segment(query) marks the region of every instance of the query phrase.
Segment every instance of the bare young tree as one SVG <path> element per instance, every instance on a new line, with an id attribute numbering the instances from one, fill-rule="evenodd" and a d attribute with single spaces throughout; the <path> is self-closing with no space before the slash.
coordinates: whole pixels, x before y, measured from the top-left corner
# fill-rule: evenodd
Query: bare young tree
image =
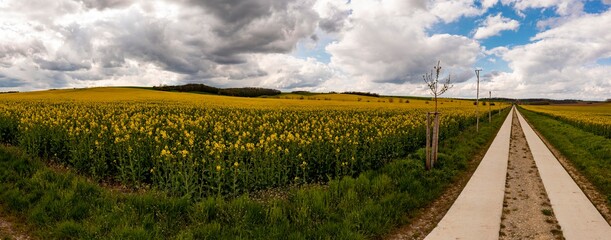
<path id="1" fill-rule="evenodd" d="M 433 69 L 430 74 L 424 74 L 423 78 L 425 82 L 428 86 L 431 92 L 434 97 L 435 105 L 435 112 L 427 112 L 426 141 L 426 157 L 425 168 L 428 170 L 432 168 L 437 159 L 439 132 L 439 121 L 438 102 L 437 98 L 453 86 L 450 83 L 451 78 L 449 74 L 447 78 L 440 87 L 439 83 L 439 79 L 441 72 L 440 60 L 437 64 Z"/>
<path id="2" fill-rule="evenodd" d="M 440 60 L 437 65 L 433 67 L 433 69 L 430 74 L 425 74 L 424 73 L 423 78 L 425 82 L 428 86 L 430 90 L 432 95 L 434 96 L 435 106 L 435 112 L 437 112 L 437 97 L 443 94 L 444 93 L 454 85 L 450 85 L 451 77 L 449 74 L 446 80 L 443 82 L 441 88 L 439 85 L 439 79 L 441 72 Z"/>

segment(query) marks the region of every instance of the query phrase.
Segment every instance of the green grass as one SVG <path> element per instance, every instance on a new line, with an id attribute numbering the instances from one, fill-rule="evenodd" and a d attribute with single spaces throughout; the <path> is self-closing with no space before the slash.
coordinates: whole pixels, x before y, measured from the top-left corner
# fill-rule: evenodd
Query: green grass
<path id="1" fill-rule="evenodd" d="M 199 200 L 170 197 L 160 192 L 126 193 L 101 187 L 69 170 L 59 170 L 48 167 L 39 159 L 31 157 L 16 147 L 0 146 L 0 205 L 25 223 L 33 236 L 41 238 L 72 239 L 108 238 L 113 239 L 333 239 L 361 239 L 381 237 L 399 225 L 407 223 L 410 215 L 415 214 L 441 195 L 445 189 L 466 173 L 475 155 L 485 150 L 498 130 L 508 112 L 506 109 L 501 116 L 495 116 L 493 124 L 483 124 L 478 135 L 471 126 L 457 136 L 441 142 L 438 165 L 431 171 L 424 171 L 424 154 L 422 149 L 413 153 L 407 158 L 393 161 L 378 170 L 365 172 L 356 177 L 347 177 L 332 180 L 326 185 L 294 186 L 285 192 L 286 198 L 271 198 L 264 201 L 253 199 L 246 194 L 236 198 L 226 199 L 212 197 Z"/>
<path id="2" fill-rule="evenodd" d="M 566 123 L 541 114 L 523 109 L 519 110 L 540 134 L 552 144 L 560 153 L 571 161 L 581 173 L 585 175 L 607 199 L 607 205 L 611 207 L 611 139 L 588 132 Z"/>

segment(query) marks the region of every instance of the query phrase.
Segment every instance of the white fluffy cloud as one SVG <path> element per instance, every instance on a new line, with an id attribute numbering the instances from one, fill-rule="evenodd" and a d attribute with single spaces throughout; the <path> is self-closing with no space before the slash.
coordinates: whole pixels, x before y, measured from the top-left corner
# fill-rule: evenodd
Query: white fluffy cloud
<path id="1" fill-rule="evenodd" d="M 364 1 L 328 0 L 227 0 L 221 1 L 171 0 L 0 0 L 0 91 L 115 85 L 145 85 L 176 84 L 197 82 L 223 87 L 248 86 L 268 87 L 286 90 L 338 91 L 351 90 L 400 95 L 427 95 L 421 77 L 439 60 L 456 85 L 446 96 L 469 97 L 474 90 L 473 67 L 482 61 L 507 62 L 510 71 L 486 73 L 483 85 L 506 96 L 547 96 L 561 98 L 565 96 L 604 99 L 610 96 L 609 64 L 611 35 L 600 26 L 609 26 L 609 12 L 590 16 L 583 12 L 583 2 L 578 0 L 386 0 Z M 487 15 L 492 7 L 511 8 L 522 14 L 529 9 L 549 8 L 556 12 L 556 16 L 538 20 L 539 32 L 529 44 L 498 46 L 486 50 L 487 38 L 528 25 L 498 14 Z M 473 31 L 474 37 L 449 34 L 442 29 L 463 18 L 476 21 L 484 16 L 482 24 Z M 305 54 L 300 50 L 307 49 L 313 51 Z"/>
<path id="2" fill-rule="evenodd" d="M 354 5 L 352 14 L 349 18 L 347 29 L 343 31 L 338 41 L 327 46 L 327 50 L 331 55 L 331 66 L 339 69 L 352 77 L 380 83 L 391 83 L 420 82 L 423 73 L 429 70 L 437 60 L 442 60 L 442 65 L 454 70 L 458 76 L 475 62 L 480 49 L 479 44 L 471 39 L 462 36 L 443 34 L 427 35 L 425 28 L 436 21 L 436 16 L 425 10 L 425 6 L 404 1 L 388 1 L 384 2 L 364 1 Z M 459 77 L 458 81 L 465 81 Z"/>
<path id="3" fill-rule="evenodd" d="M 554 8 L 557 13 L 562 16 L 582 13 L 583 9 L 583 2 L 580 0 L 501 0 L 502 3 L 506 5 L 513 5 L 516 10 L 520 13 L 525 10 L 531 8 Z"/>
<path id="4" fill-rule="evenodd" d="M 223 2 L 201 1 L 87 0 L 59 0 L 49 4 L 36 1 L 15 1 L 4 1 L 0 6 L 0 32 L 3 37 L 0 41 L 0 74 L 3 88 L 18 88 L 23 89 L 52 88 L 107 84 L 114 85 L 125 85 L 170 83 L 225 78 L 237 80 L 262 76 L 270 74 L 249 61 L 258 61 L 251 56 L 258 54 L 283 54 L 290 53 L 298 41 L 311 36 L 317 26 L 318 15 L 312 8 L 314 0 L 276 1 L 267 0 Z M 223 70 L 249 66 L 238 73 L 228 74 Z M 232 9 L 226 9 L 224 3 L 232 4 Z"/>
<path id="5" fill-rule="evenodd" d="M 504 83 L 505 91 L 511 92 L 518 97 L 543 97 L 566 98 L 601 99 L 611 97 L 611 67 L 607 64 L 599 64 L 598 60 L 611 58 L 611 31 L 600 31 L 600 26 L 611 26 L 611 10 L 604 13 L 585 15 L 567 22 L 560 26 L 540 33 L 532 38 L 532 43 L 515 47 L 506 51 L 501 51 L 502 57 L 509 65 L 513 72 L 509 73 L 503 73 L 493 77 L 495 81 Z"/>
<path id="6" fill-rule="evenodd" d="M 452 22 L 463 16 L 476 16 L 482 14 L 486 9 L 481 9 L 475 6 L 475 0 L 436 0 L 434 1 L 430 1 L 429 5 L 430 11 L 445 22 Z M 492 1 L 488 0 L 483 2 L 482 4 L 484 8 L 492 7 Z"/>
<path id="7" fill-rule="evenodd" d="M 400 83 L 420 81 L 420 75 L 439 59 L 452 71 L 458 81 L 465 81 L 470 75 L 462 73 L 476 60 L 479 50 L 478 43 L 466 37 L 446 34 L 429 35 L 425 29 L 440 21 L 451 22 L 461 17 L 482 14 L 473 1 L 384 0 L 380 1 L 308 0 L 199 1 L 193 0 L 170 1 L 118 0 L 60 0 L 45 4 L 39 0 L 22 1 L 8 0 L 0 5 L 0 33 L 7 37 L 0 41 L 0 84 L 3 89 L 33 89 L 109 85 L 144 85 L 175 84 L 183 82 L 202 82 L 223 86 L 258 86 L 285 89 L 315 89 L 334 90 L 344 87 L 337 85 L 345 81 L 361 81 L 361 88 L 388 89 Z M 325 64 L 313 58 L 300 59 L 290 55 L 296 44 L 304 39 L 317 39 L 316 33 L 328 35 L 336 40 L 326 48 L 331 57 L 331 64 Z"/>
<path id="8" fill-rule="evenodd" d="M 502 31 L 511 30 L 516 31 L 519 27 L 519 22 L 515 20 L 508 18 L 503 17 L 500 12 L 496 15 L 489 15 L 481 25 L 476 31 L 474 35 L 474 39 L 483 39 L 498 35 Z"/>

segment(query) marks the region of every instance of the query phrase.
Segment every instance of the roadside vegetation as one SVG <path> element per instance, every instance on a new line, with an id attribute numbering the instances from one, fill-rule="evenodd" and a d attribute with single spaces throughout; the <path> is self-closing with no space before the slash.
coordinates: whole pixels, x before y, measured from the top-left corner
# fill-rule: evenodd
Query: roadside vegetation
<path id="1" fill-rule="evenodd" d="M 588 127 L 583 128 L 577 127 L 582 125 L 577 125 L 552 117 L 547 114 L 535 112 L 521 108 L 521 112 L 533 127 L 559 151 L 575 165 L 579 171 L 585 175 L 607 199 L 607 205 L 611 207 L 611 140 L 607 137 L 592 133 Z M 606 122 L 607 128 L 611 122 Z"/>

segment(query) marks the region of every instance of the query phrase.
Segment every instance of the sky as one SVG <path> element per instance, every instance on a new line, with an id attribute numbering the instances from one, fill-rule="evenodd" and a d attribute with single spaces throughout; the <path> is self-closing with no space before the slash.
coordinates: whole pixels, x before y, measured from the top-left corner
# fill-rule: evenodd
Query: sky
<path id="1" fill-rule="evenodd" d="M 611 98 L 611 0 L 319 0 L 0 0 L 0 92 L 107 86 L 151 86 L 201 83 L 218 87 L 262 87 L 290 91 L 338 92 L 347 91 L 360 91 L 402 96 L 425 96 L 430 95 L 422 77 L 440 60 L 444 77 L 449 75 L 453 86 L 442 96 L 475 98 L 477 81 L 474 70 L 480 68 L 480 96 L 487 96 L 490 91 L 494 97 L 602 100 Z"/>

